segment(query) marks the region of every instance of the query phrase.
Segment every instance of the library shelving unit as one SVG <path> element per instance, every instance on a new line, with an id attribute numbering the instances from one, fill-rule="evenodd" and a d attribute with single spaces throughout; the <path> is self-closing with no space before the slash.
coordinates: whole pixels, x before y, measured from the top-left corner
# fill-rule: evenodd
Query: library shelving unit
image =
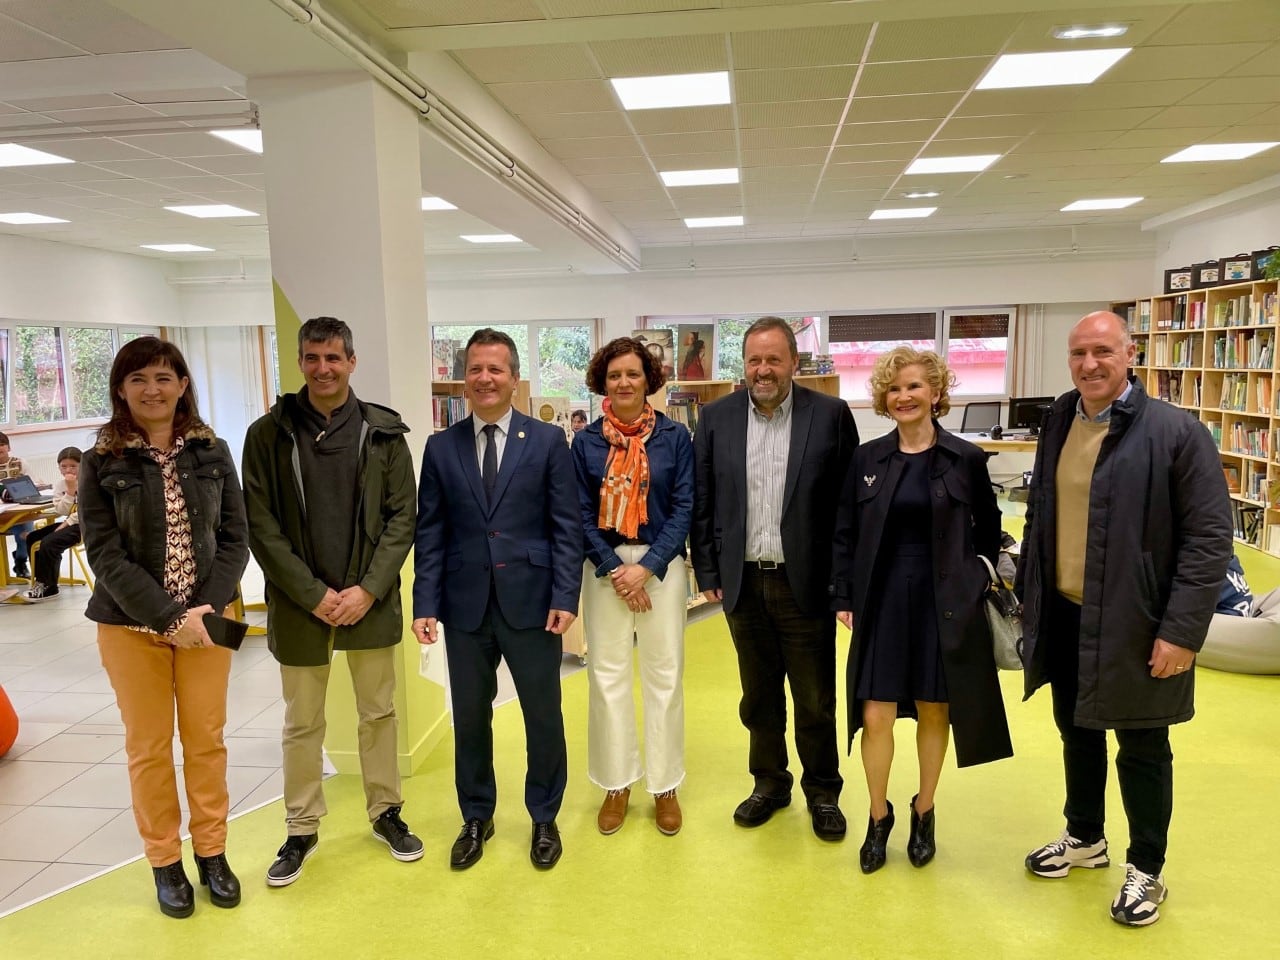
<path id="1" fill-rule="evenodd" d="M 1236 539 L 1280 557 L 1280 421 L 1275 404 L 1275 388 L 1280 385 L 1275 349 L 1280 327 L 1280 291 L 1277 280 L 1258 280 L 1113 303 L 1112 309 L 1127 320 L 1136 348 L 1134 370 L 1151 396 L 1180 406 L 1195 415 L 1215 439 L 1232 500 Z"/>
<path id="2" fill-rule="evenodd" d="M 433 431 L 443 430 L 468 414 L 469 410 L 464 394 L 465 382 L 458 380 L 432 380 L 431 385 L 432 397 Z M 530 414 L 530 397 L 528 381 L 522 379 L 517 383 L 512 400 L 514 408 L 523 413 Z"/>
<path id="3" fill-rule="evenodd" d="M 819 392 L 839 397 L 840 379 L 838 374 L 832 373 L 830 374 L 818 374 L 798 375 L 794 376 L 794 382 Z"/>

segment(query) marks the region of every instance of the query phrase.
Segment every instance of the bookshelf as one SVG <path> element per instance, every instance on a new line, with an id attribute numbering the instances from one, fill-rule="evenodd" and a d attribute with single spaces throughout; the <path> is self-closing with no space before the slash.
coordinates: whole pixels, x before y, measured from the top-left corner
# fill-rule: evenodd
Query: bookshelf
<path id="1" fill-rule="evenodd" d="M 433 380 L 431 384 L 432 398 L 433 432 L 442 430 L 468 415 L 469 409 L 465 396 L 465 382 L 458 380 Z M 525 414 L 530 413 L 530 398 L 528 381 L 521 380 L 517 382 L 512 401 L 514 408 Z"/>
<path id="2" fill-rule="evenodd" d="M 1127 320 L 1136 348 L 1134 371 L 1152 397 L 1170 402 L 1194 414 L 1215 439 L 1232 500 L 1236 539 L 1280 557 L 1280 418 L 1276 412 L 1275 391 L 1280 384 L 1275 348 L 1280 331 L 1280 284 L 1275 280 L 1260 280 L 1112 303 L 1112 310 Z"/>
<path id="3" fill-rule="evenodd" d="M 677 422 L 684 424 L 692 433 L 696 428 L 701 407 L 734 391 L 735 386 L 732 381 L 724 380 L 706 381 L 674 381 L 667 384 L 662 401 L 662 408 L 668 417 Z"/>

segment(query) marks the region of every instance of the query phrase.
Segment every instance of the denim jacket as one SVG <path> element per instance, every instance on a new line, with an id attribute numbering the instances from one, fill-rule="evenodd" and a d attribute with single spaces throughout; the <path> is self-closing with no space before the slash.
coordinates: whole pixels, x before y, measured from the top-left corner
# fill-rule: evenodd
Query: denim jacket
<path id="1" fill-rule="evenodd" d="M 218 613 L 233 599 L 249 556 L 244 504 L 233 461 L 226 443 L 202 427 L 190 432 L 176 462 L 191 528 L 197 582 L 188 604 L 177 603 L 163 588 L 166 541 L 164 489 L 160 466 L 139 447 L 127 447 L 120 457 L 94 449 L 83 456 L 79 483 L 79 507 L 84 546 L 97 580 L 85 614 L 92 621 L 116 625 L 142 625 L 162 633 L 189 608 L 209 603 Z"/>

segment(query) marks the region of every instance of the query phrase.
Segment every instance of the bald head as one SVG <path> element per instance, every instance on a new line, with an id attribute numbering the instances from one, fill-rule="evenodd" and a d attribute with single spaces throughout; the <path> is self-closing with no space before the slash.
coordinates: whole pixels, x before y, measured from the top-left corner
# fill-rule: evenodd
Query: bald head
<path id="1" fill-rule="evenodd" d="M 1121 396 L 1128 385 L 1127 373 L 1134 357 L 1135 349 L 1122 318 L 1110 311 L 1098 311 L 1086 315 L 1073 327 L 1068 337 L 1069 363 L 1073 382 L 1080 393 L 1085 413 L 1092 418 Z"/>

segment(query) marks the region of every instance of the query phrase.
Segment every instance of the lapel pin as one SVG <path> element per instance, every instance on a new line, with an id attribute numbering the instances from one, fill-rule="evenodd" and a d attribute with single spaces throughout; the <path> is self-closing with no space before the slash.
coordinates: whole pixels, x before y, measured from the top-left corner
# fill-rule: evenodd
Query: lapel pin
<path id="1" fill-rule="evenodd" d="M 517 435 L 519 439 L 524 439 L 525 435 L 524 431 L 519 431 Z"/>
<path id="2" fill-rule="evenodd" d="M 876 475 L 865 476 L 865 474 L 863 479 L 867 486 L 869 487 L 873 485 L 876 479 Z"/>

